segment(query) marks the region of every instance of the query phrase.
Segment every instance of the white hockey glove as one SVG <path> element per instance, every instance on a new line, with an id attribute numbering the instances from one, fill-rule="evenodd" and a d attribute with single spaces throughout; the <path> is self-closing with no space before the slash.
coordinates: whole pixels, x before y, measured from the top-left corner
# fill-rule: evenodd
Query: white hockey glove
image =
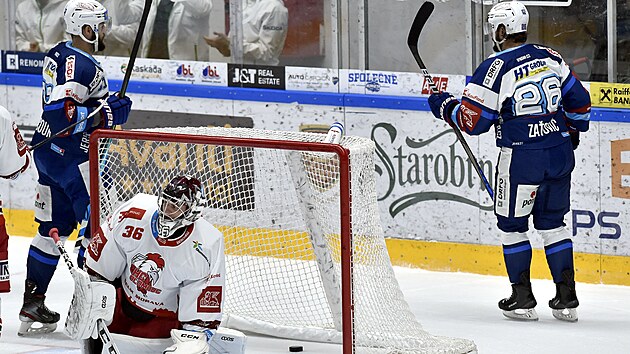
<path id="1" fill-rule="evenodd" d="M 163 351 L 163 354 L 171 353 L 178 354 L 206 354 L 209 350 L 208 341 L 209 339 L 206 333 L 202 332 L 172 329 L 170 333 L 174 344 Z"/>
<path id="2" fill-rule="evenodd" d="M 80 269 L 74 268 L 71 270 L 75 285 L 75 289 L 66 320 L 64 332 L 71 338 L 75 340 L 94 338 L 98 338 L 98 332 L 97 321 L 103 319 L 108 326 L 112 321 L 114 313 L 116 298 L 116 291 L 113 285 L 103 281 L 93 281 L 87 273 Z"/>

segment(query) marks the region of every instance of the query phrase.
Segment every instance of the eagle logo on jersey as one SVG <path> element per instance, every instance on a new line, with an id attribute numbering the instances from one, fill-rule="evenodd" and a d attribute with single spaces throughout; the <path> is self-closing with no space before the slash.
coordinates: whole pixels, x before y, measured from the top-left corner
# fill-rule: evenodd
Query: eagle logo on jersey
<path id="1" fill-rule="evenodd" d="M 157 253 L 148 253 L 146 254 L 137 254 L 132 258 L 130 270 L 130 281 L 134 283 L 139 291 L 145 295 L 149 292 L 159 294 L 163 291 L 154 287 L 154 285 L 158 282 L 161 272 L 164 268 L 165 262 L 161 255 Z"/>

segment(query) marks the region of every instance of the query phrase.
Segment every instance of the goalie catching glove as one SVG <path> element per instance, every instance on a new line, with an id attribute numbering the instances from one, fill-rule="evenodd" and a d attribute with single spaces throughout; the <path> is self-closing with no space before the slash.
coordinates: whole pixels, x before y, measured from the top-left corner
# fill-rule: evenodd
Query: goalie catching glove
<path id="1" fill-rule="evenodd" d="M 94 280 L 84 271 L 73 267 L 71 271 L 75 284 L 75 289 L 66 320 L 64 332 L 72 339 L 77 340 L 92 338 L 98 338 L 98 329 L 97 322 L 102 319 L 108 326 L 112 321 L 115 307 L 116 293 L 114 286 L 104 281 Z"/>

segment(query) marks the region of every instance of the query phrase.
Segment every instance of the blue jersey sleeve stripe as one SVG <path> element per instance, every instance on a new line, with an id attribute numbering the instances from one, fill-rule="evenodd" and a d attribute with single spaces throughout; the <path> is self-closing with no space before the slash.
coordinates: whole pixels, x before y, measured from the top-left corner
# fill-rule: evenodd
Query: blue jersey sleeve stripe
<path id="1" fill-rule="evenodd" d="M 459 109 L 461 105 L 461 103 L 460 103 L 456 105 L 451 114 L 450 118 L 453 123 L 461 130 L 461 126 L 460 128 L 458 124 L 457 114 Z"/>
<path id="2" fill-rule="evenodd" d="M 573 86 L 576 82 L 576 78 L 571 74 L 568 79 L 568 80 L 565 81 L 565 83 L 562 88 L 562 94 L 563 96 L 569 92 L 569 91 Z"/>
<path id="3" fill-rule="evenodd" d="M 590 112 L 586 113 L 574 113 L 566 112 L 565 110 L 565 114 L 569 119 L 574 120 L 589 121 L 590 119 Z"/>
<path id="4" fill-rule="evenodd" d="M 64 102 L 63 100 L 57 103 L 46 105 L 44 105 L 44 111 L 50 111 L 60 109 L 64 107 Z"/>

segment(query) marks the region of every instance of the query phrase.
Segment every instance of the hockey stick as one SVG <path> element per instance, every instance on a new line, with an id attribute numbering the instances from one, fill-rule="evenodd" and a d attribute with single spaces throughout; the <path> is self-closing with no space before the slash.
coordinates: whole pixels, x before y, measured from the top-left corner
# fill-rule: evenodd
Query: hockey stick
<path id="1" fill-rule="evenodd" d="M 148 16 L 152 4 L 152 0 L 145 0 L 142 16 L 139 25 L 138 29 L 130 55 L 129 60 L 123 81 L 121 87 L 121 89 L 119 93 L 119 97 L 124 97 L 126 92 L 131 75 L 135 64 L 135 60 L 137 56 L 142 39 Z"/>
<path id="2" fill-rule="evenodd" d="M 103 344 L 103 351 L 110 354 L 121 354 L 115 343 L 113 341 L 110 333 L 107 327 L 102 319 L 97 320 L 98 331 L 98 335 Z M 65 249 L 65 248 L 58 234 L 58 228 L 52 228 L 49 233 L 49 236 L 53 239 L 56 246 L 63 258 L 68 268 L 73 276 L 74 277 L 76 269 Z"/>
<path id="3" fill-rule="evenodd" d="M 123 81 L 121 85 L 121 89 L 118 96 L 122 99 L 125 95 L 139 49 L 146 24 L 149 12 L 153 0 L 145 0 L 145 3 L 139 27 L 134 42 Z M 68 126 L 63 129 L 29 148 L 30 152 L 49 142 L 92 117 L 104 107 L 104 102 L 87 116 Z"/>
<path id="4" fill-rule="evenodd" d="M 418 46 L 418 41 L 422 30 L 434 9 L 434 4 L 428 1 L 427 1 L 422 4 L 415 17 L 409 32 L 407 43 L 410 50 L 413 56 L 421 70 L 422 74 L 428 82 L 432 92 L 435 93 L 439 93 L 439 91 L 421 58 L 419 55 Z M 460 130 L 453 122 L 449 121 L 448 123 L 456 134 L 457 138 L 461 144 L 479 176 L 484 184 L 486 190 L 492 199 L 494 200 L 494 193 L 478 162 L 463 136 Z"/>

